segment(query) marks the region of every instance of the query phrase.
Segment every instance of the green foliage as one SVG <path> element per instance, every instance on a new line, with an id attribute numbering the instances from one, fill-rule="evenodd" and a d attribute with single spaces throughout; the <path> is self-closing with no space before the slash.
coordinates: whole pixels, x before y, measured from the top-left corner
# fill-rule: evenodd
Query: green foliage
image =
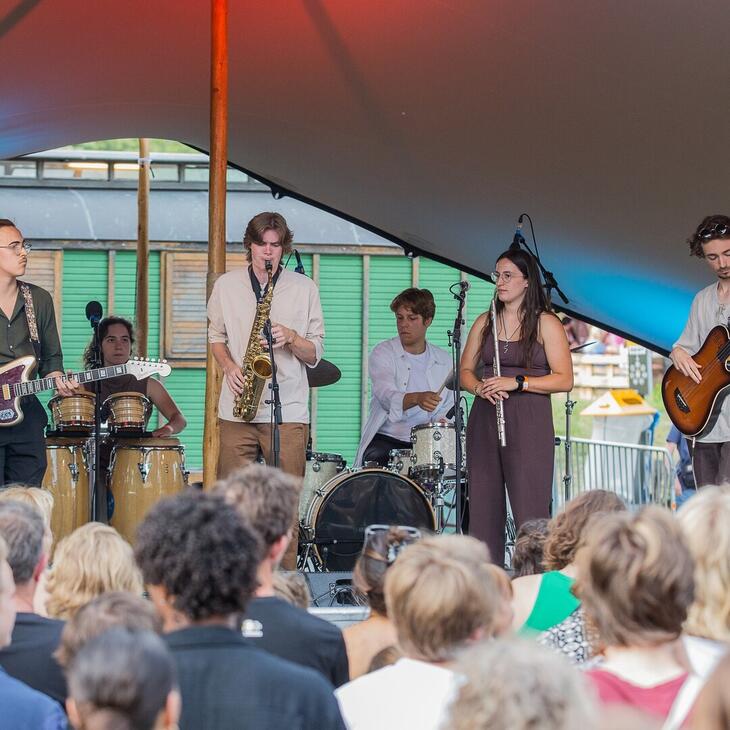
<path id="1" fill-rule="evenodd" d="M 139 148 L 139 140 L 135 138 L 124 139 L 106 140 L 82 143 L 68 146 L 72 149 L 83 150 L 124 151 L 138 152 Z M 179 142 L 170 140 L 158 139 L 150 139 L 150 148 L 151 152 L 185 153 L 197 153 L 198 151 Z"/>

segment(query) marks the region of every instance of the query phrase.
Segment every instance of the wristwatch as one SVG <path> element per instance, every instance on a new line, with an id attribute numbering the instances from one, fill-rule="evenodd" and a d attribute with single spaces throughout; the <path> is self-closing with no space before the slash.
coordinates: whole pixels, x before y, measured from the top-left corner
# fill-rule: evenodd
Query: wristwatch
<path id="1" fill-rule="evenodd" d="M 522 392 L 526 383 L 526 377 L 523 375 L 516 375 L 515 379 L 517 383 L 517 392 Z"/>

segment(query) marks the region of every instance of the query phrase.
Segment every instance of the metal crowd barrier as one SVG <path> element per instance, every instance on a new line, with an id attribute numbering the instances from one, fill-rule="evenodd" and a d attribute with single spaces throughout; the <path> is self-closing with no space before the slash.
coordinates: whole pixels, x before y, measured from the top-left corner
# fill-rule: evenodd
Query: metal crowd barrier
<path id="1" fill-rule="evenodd" d="M 557 436 L 556 441 L 556 453 L 553 483 L 553 513 L 557 512 L 568 500 L 587 490 L 601 488 L 617 493 L 629 506 L 638 507 L 652 503 L 673 509 L 675 472 L 671 457 L 666 448 L 651 446 L 599 441 L 572 437 L 570 444 L 571 479 L 566 484 L 566 453 L 564 436 Z"/>

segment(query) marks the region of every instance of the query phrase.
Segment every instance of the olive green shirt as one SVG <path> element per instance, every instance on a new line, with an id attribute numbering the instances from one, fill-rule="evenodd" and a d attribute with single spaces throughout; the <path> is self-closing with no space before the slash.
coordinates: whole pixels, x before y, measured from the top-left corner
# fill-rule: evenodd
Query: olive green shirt
<path id="1" fill-rule="evenodd" d="M 43 378 L 53 371 L 63 371 L 62 351 L 56 324 L 53 301 L 48 291 L 28 282 L 31 292 L 41 347 L 41 358 L 36 374 Z M 36 356 L 31 340 L 25 310 L 25 300 L 19 288 L 12 316 L 9 321 L 3 310 L 0 308 L 0 366 L 12 360 L 28 355 Z"/>

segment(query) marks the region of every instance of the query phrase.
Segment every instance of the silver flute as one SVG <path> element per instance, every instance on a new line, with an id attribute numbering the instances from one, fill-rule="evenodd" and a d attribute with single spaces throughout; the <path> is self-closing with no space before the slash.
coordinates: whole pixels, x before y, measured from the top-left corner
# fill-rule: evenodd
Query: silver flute
<path id="1" fill-rule="evenodd" d="M 496 302 L 497 294 L 496 289 L 491 304 L 491 312 L 494 348 L 493 372 L 496 377 L 501 377 L 501 367 L 499 353 L 499 346 L 498 331 L 496 311 Z M 495 404 L 497 427 L 499 442 L 501 447 L 506 447 L 506 421 L 504 413 L 504 403 L 495 392 L 496 403 Z"/>

